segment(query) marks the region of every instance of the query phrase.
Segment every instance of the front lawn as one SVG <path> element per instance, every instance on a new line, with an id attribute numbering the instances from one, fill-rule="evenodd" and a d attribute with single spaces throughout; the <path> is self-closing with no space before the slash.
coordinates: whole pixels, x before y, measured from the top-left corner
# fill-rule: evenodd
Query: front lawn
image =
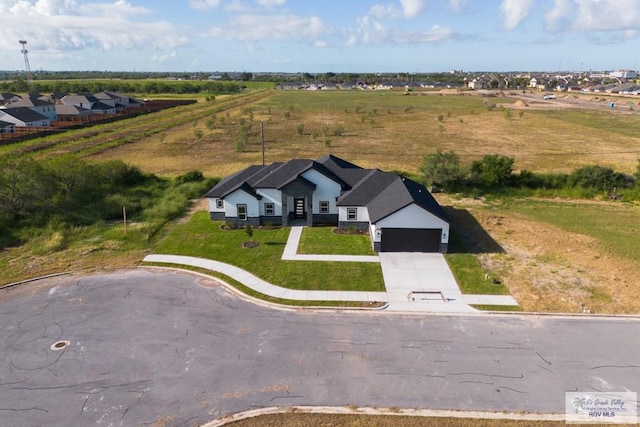
<path id="1" fill-rule="evenodd" d="M 369 236 L 365 234 L 339 234 L 334 232 L 335 227 L 305 227 L 302 233 L 298 250 L 298 254 L 315 254 L 338 255 L 377 255 L 373 250 Z"/>
<path id="2" fill-rule="evenodd" d="M 290 231 L 290 228 L 265 229 L 255 228 L 251 239 L 259 243 L 257 247 L 249 249 L 242 247 L 242 243 L 251 240 L 243 229 L 231 230 L 222 230 L 223 222 L 210 221 L 208 212 L 202 211 L 194 214 L 188 222 L 176 226 L 154 249 L 154 253 L 191 256 L 212 259 L 237 266 L 275 285 L 293 289 L 363 291 L 385 291 L 381 269 L 379 263 L 287 261 L 280 260 Z"/>

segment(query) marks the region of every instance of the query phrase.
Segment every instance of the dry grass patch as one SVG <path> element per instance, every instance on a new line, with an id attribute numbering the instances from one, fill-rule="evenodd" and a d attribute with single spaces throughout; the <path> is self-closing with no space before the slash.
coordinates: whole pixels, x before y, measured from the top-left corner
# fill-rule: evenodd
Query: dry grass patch
<path id="1" fill-rule="evenodd" d="M 478 427 L 562 427 L 567 424 L 563 421 L 537 421 L 503 420 L 427 417 L 418 417 L 395 415 L 384 416 L 380 415 L 347 415 L 325 414 L 280 413 L 282 414 L 271 414 L 229 423 L 225 426 L 234 427 L 305 427 L 309 426 L 344 427 L 394 427 L 398 426 L 409 427 L 465 427 L 469 426 Z"/>

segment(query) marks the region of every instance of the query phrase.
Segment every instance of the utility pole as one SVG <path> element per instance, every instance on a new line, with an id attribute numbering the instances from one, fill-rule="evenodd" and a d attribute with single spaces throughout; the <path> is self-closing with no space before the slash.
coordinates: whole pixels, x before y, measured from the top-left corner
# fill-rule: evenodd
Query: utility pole
<path id="1" fill-rule="evenodd" d="M 261 139 L 262 159 L 262 164 L 264 167 L 265 163 L 265 151 L 264 132 L 264 122 L 262 122 L 260 123 L 261 133 Z"/>
<path id="2" fill-rule="evenodd" d="M 19 42 L 22 46 L 22 48 L 21 53 L 22 53 L 24 57 L 26 76 L 27 83 L 31 86 L 33 82 L 33 79 L 27 54 L 28 54 L 28 50 L 26 48 L 27 41 L 25 40 L 19 40 Z"/>

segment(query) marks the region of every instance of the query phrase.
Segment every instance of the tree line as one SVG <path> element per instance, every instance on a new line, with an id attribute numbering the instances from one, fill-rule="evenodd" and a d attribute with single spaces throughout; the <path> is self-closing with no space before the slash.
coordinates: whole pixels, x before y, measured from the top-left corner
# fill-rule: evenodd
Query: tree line
<path id="1" fill-rule="evenodd" d="M 181 81 L 159 80 L 60 80 L 34 81 L 31 86 L 23 79 L 13 80 L 0 83 L 0 92 L 19 93 L 61 93 L 65 94 L 72 93 L 96 93 L 106 91 L 130 94 L 134 93 L 141 94 L 192 94 L 205 93 L 214 94 L 239 93 L 246 87 L 236 82 L 226 81 Z"/>
<path id="2" fill-rule="evenodd" d="M 444 152 L 439 150 L 424 156 L 420 169 L 428 186 L 446 191 L 466 191 L 470 190 L 491 192 L 509 189 L 552 190 L 584 190 L 583 194 L 605 193 L 614 198 L 619 198 L 618 192 L 639 187 L 640 177 L 640 159 L 634 175 L 625 174 L 608 167 L 597 165 L 591 165 L 580 167 L 569 173 L 552 173 L 544 174 L 523 170 L 516 174 L 513 170 L 515 158 L 496 154 L 486 155 L 480 159 L 472 161 L 469 165 L 462 166 L 458 155 L 452 151 Z"/>

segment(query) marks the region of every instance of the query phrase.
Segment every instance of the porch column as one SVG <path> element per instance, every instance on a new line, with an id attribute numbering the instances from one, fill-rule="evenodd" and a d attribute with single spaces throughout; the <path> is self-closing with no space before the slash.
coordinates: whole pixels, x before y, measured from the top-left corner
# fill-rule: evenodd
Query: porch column
<path id="1" fill-rule="evenodd" d="M 307 226 L 312 228 L 313 224 L 313 194 L 311 191 L 306 198 L 305 202 L 307 203 Z"/>
<path id="2" fill-rule="evenodd" d="M 281 192 L 281 196 L 282 198 L 281 202 L 282 206 L 282 226 L 287 228 L 288 224 L 288 211 L 287 200 L 287 196 L 288 195 L 283 192 Z"/>

